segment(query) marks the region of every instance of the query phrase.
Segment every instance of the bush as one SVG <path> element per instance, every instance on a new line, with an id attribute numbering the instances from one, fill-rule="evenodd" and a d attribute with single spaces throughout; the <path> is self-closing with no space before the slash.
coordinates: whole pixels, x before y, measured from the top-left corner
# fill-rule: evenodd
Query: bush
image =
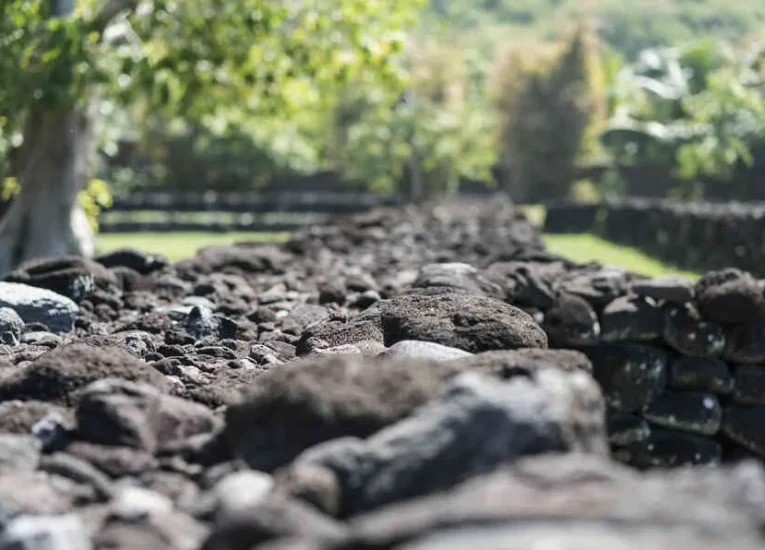
<path id="1" fill-rule="evenodd" d="M 340 97 L 331 114 L 332 139 L 327 149 L 327 155 L 335 169 L 347 179 L 361 182 L 374 190 L 401 193 L 416 202 L 454 193 L 462 178 L 491 182 L 490 168 L 494 160 L 491 141 L 492 123 L 490 113 L 482 103 L 481 91 L 467 74 L 464 53 L 459 47 L 441 42 L 429 42 L 411 46 L 405 60 L 408 77 L 407 91 L 400 97 L 387 97 L 370 95 L 362 83 L 353 83 Z"/>
<path id="2" fill-rule="evenodd" d="M 502 184 L 518 202 L 544 201 L 568 196 L 576 175 L 577 162 L 593 156 L 597 151 L 597 126 L 604 116 L 605 100 L 602 72 L 595 37 L 586 27 L 580 27 L 566 43 L 553 45 L 513 47 L 498 57 L 492 77 L 492 100 L 500 121 L 498 144 L 500 161 L 505 177 Z"/>

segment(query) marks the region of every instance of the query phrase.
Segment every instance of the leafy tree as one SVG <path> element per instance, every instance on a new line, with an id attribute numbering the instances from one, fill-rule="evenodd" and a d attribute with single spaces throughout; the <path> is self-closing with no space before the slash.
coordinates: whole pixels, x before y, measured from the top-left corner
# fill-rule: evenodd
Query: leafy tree
<path id="1" fill-rule="evenodd" d="M 493 122 L 480 87 L 469 75 L 464 51 L 458 45 L 429 40 L 414 41 L 410 44 L 404 60 L 408 75 L 405 93 L 397 97 L 377 95 L 362 83 L 355 82 L 343 91 L 331 112 L 332 140 L 326 154 L 337 170 L 350 180 L 367 182 L 374 190 L 400 193 L 415 201 L 423 201 L 455 193 L 462 178 L 490 181 L 490 168 L 495 159 L 492 149 Z"/>
<path id="2" fill-rule="evenodd" d="M 394 59 L 403 45 L 402 29 L 411 21 L 421 0 L 323 0 L 315 2 L 280 0 L 47 0 L 6 0 L 0 4 L 0 72 L 4 76 L 0 94 L 0 155 L 14 148 L 10 172 L 17 178 L 21 188 L 0 225 L 0 275 L 31 258 L 53 255 L 93 253 L 92 231 L 76 199 L 93 164 L 98 117 L 114 110 L 114 106 L 144 101 L 144 107 L 191 120 L 219 131 L 254 113 L 279 113 L 285 116 L 310 103 L 320 104 L 325 92 L 351 79 L 361 79 L 383 91 L 398 88 L 402 78 Z"/>

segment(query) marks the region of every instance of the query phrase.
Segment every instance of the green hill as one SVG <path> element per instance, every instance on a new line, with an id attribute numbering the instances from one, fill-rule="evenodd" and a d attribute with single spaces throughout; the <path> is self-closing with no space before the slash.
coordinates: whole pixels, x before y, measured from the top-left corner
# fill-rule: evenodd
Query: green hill
<path id="1" fill-rule="evenodd" d="M 756 33 L 762 34 L 765 29 L 765 0 L 631 0 L 432 0 L 429 12 L 445 18 L 451 28 L 455 27 L 489 41 L 501 38 L 554 38 L 569 23 L 583 16 L 590 16 L 595 22 L 602 40 L 629 58 L 639 50 L 650 46 L 683 42 L 701 35 L 710 35 L 733 39 Z"/>

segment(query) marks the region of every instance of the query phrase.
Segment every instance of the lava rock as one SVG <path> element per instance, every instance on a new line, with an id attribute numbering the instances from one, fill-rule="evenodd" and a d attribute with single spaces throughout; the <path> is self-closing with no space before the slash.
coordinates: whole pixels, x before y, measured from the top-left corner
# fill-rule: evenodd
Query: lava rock
<path id="1" fill-rule="evenodd" d="M 620 268 L 612 267 L 600 267 L 595 271 L 582 271 L 574 272 L 563 280 L 560 284 L 560 290 L 564 292 L 574 294 L 585 299 L 597 309 L 601 309 L 610 302 L 626 293 L 630 282 L 630 277 L 626 271 Z"/>
<path id="2" fill-rule="evenodd" d="M 324 349 L 366 341 L 374 341 L 383 342 L 383 335 L 379 326 L 371 322 L 357 320 L 349 323 L 345 323 L 341 321 L 329 321 L 310 326 L 303 332 L 297 343 L 296 350 L 297 355 L 306 355 L 319 349 Z"/>
<path id="3" fill-rule="evenodd" d="M 478 269 L 468 264 L 462 263 L 440 263 L 423 265 L 420 269 L 418 275 L 412 286 L 416 288 L 444 288 L 498 298 L 503 297 L 503 292 L 500 286 L 483 277 Z"/>
<path id="4" fill-rule="evenodd" d="M 709 272 L 700 278 L 695 285 L 696 301 L 700 311 L 705 318 L 711 321 L 722 324 L 740 324 L 753 322 L 765 312 L 765 298 L 757 280 L 750 274 L 735 268 L 729 268 L 721 270 Z"/>
<path id="5" fill-rule="evenodd" d="M 88 531 L 82 521 L 76 514 L 56 516 L 22 516 L 12 520 L 0 534 L 0 548 L 11 550 L 91 550 L 92 547 Z"/>
<path id="6" fill-rule="evenodd" d="M 24 469 L 33 471 L 37 468 L 40 457 L 40 446 L 36 439 L 30 435 L 24 435 L 0 433 L 0 469 L 20 470 Z"/>
<path id="7" fill-rule="evenodd" d="M 147 253 L 131 248 L 124 247 L 113 251 L 96 256 L 94 260 L 100 264 L 108 268 L 114 268 L 121 267 L 130 269 L 142 275 L 147 275 L 156 271 L 160 271 L 168 266 L 169 262 L 165 256 Z"/>
<path id="8" fill-rule="evenodd" d="M 408 417 L 366 439 L 346 438 L 330 441 L 309 449 L 296 459 L 296 463 L 317 464 L 335 471 L 343 489 L 342 515 L 352 515 L 394 502 L 446 489 L 469 477 L 490 471 L 503 463 L 530 454 L 579 451 L 606 455 L 606 445 L 602 395 L 593 380 L 584 373 L 546 370 L 537 372 L 533 379 L 518 377 L 498 384 L 495 379 L 474 373 L 462 373 L 449 384 L 442 395 L 417 410 Z"/>
<path id="9" fill-rule="evenodd" d="M 759 456 L 765 458 L 765 433 L 762 428 L 765 422 L 765 406 L 752 406 L 730 405 L 724 408 L 723 417 L 722 432 L 732 440 Z"/>
<path id="10" fill-rule="evenodd" d="M 733 363 L 748 364 L 758 364 L 765 363 L 765 317 L 760 317 L 755 322 L 734 326 L 729 328 L 726 335 L 726 342 L 723 357 L 726 360 Z"/>
<path id="11" fill-rule="evenodd" d="M 60 257 L 37 259 L 26 262 L 13 272 L 5 277 L 6 281 L 13 283 L 20 283 L 49 290 L 69 298 L 76 302 L 82 301 L 98 288 L 105 289 L 116 289 L 118 285 L 117 277 L 105 267 L 89 259 L 75 256 L 64 256 Z"/>
<path id="12" fill-rule="evenodd" d="M 592 363 L 594 376 L 601 386 L 608 406 L 620 412 L 636 412 L 643 409 L 652 399 L 666 388 L 669 357 L 667 353 L 660 348 L 638 344 L 604 344 L 587 350 L 587 354 Z"/>
<path id="13" fill-rule="evenodd" d="M 710 392 L 722 395 L 727 395 L 733 390 L 734 380 L 730 370 L 725 362 L 717 358 L 701 359 L 686 357 L 677 357 L 670 362 L 668 385 L 675 389 L 704 392 Z"/>
<path id="14" fill-rule="evenodd" d="M 448 293 L 433 296 L 409 295 L 393 298 L 381 305 L 381 323 L 386 345 L 390 346 L 401 340 L 420 340 L 433 342 L 475 353 L 495 349 L 510 349 L 536 347 L 547 348 L 547 336 L 530 316 L 521 310 L 497 300 L 477 295 Z"/>
<path id="15" fill-rule="evenodd" d="M 79 312 L 79 308 L 75 302 L 64 296 L 48 290 L 24 284 L 5 282 L 0 282 L 0 307 L 7 307 L 16 311 L 25 323 L 41 323 L 54 333 L 69 332 L 73 330 L 75 321 Z"/>
<path id="16" fill-rule="evenodd" d="M 119 347 L 111 346 L 96 347 L 80 343 L 72 343 L 44 353 L 27 366 L 13 371 L 7 376 L 0 379 L 0 400 L 13 399 L 44 401 L 70 405 L 76 402 L 78 394 L 86 385 L 101 379 L 111 377 L 144 382 L 161 389 L 168 386 L 162 375 L 129 352 Z"/>
<path id="17" fill-rule="evenodd" d="M 7 307 L 0 307 L 0 343 L 12 346 L 17 346 L 20 342 L 25 323 L 15 310 Z"/>
<path id="18" fill-rule="evenodd" d="M 306 448 L 321 442 L 345 436 L 366 437 L 409 414 L 417 407 L 440 393 L 447 379 L 458 372 L 458 367 L 442 363 L 417 363 L 411 360 L 397 361 L 336 356 L 324 358 L 306 358 L 269 370 L 258 377 L 257 382 L 245 390 L 243 397 L 226 410 L 226 436 L 235 453 L 255 469 L 269 471 L 286 464 Z"/>
<path id="19" fill-rule="evenodd" d="M 632 292 L 639 296 L 646 297 L 661 301 L 683 304 L 691 302 L 694 297 L 694 286 L 692 282 L 686 278 L 675 275 L 664 275 L 649 279 L 633 281 L 630 286 Z"/>
<path id="20" fill-rule="evenodd" d="M 692 432 L 710 436 L 715 434 L 720 430 L 722 419 L 722 411 L 718 398 L 712 394 L 708 394 L 692 392 L 677 392 L 667 391 L 653 398 L 644 409 L 642 413 L 645 418 L 657 425 L 673 429 Z"/>
<path id="21" fill-rule="evenodd" d="M 250 550 L 267 541 L 281 538 L 298 537 L 313 539 L 325 543 L 341 540 L 345 532 L 344 527 L 339 523 L 319 513 L 315 508 L 296 500 L 273 497 L 262 503 L 244 510 L 238 510 L 219 519 L 210 535 L 201 547 L 201 550 Z"/>
<path id="22" fill-rule="evenodd" d="M 571 294 L 562 293 L 556 296 L 556 300 L 552 308 L 544 314 L 543 328 L 547 334 L 550 346 L 559 348 L 589 346 L 595 344 L 599 339 L 601 328 L 597 315 L 591 305 L 581 297 Z"/>
<path id="23" fill-rule="evenodd" d="M 616 299 L 605 307 L 600 317 L 601 327 L 601 340 L 609 342 L 624 341 L 647 342 L 660 339 L 663 334 L 663 326 L 664 320 L 661 309 L 652 302 L 645 298 L 636 296 L 625 296 Z"/>
<path id="24" fill-rule="evenodd" d="M 698 312 L 690 306 L 682 306 L 674 304 L 667 304 L 664 309 L 664 339 L 673 349 L 686 356 L 700 358 L 708 358 L 720 356 L 726 347 L 726 335 L 720 325 L 702 320 Z"/>
<path id="25" fill-rule="evenodd" d="M 651 435 L 651 427 L 645 419 L 635 414 L 616 413 L 608 416 L 607 421 L 607 427 L 609 442 L 613 445 L 624 446 L 645 441 Z"/>
<path id="26" fill-rule="evenodd" d="M 336 544 L 321 547 L 330 550 L 354 548 L 441 549 L 474 548 L 529 548 L 548 543 L 550 547 L 578 550 L 597 548 L 619 548 L 624 550 L 734 547 L 738 550 L 753 550 L 761 544 L 760 528 L 762 515 L 759 500 L 765 492 L 762 466 L 749 462 L 733 468 L 656 471 L 643 474 L 598 456 L 571 453 L 562 455 L 536 456 L 520 460 L 496 472 L 469 480 L 445 493 L 411 500 L 354 518 L 348 525 L 348 535 Z"/>
<path id="27" fill-rule="evenodd" d="M 732 401 L 741 405 L 765 405 L 765 367 L 753 365 L 740 365 L 735 367 L 733 377 L 734 381 L 733 384 Z"/>
<path id="28" fill-rule="evenodd" d="M 418 341 L 414 340 L 403 340 L 396 343 L 385 351 L 381 356 L 394 359 L 405 359 L 441 361 L 447 361 L 471 356 L 472 354 L 463 350 L 431 342 Z"/>
<path id="29" fill-rule="evenodd" d="M 131 447 L 153 453 L 177 447 L 185 440 L 197 435 L 213 432 L 219 425 L 219 421 L 210 410 L 201 405 L 172 396 L 163 394 L 149 385 L 114 379 L 103 379 L 89 385 L 82 393 L 76 414 L 80 439 L 95 443 Z"/>
<path id="30" fill-rule="evenodd" d="M 463 370 L 473 371 L 503 379 L 507 379 L 517 376 L 530 376 L 542 369 L 557 369 L 568 372 L 584 372 L 592 375 L 593 365 L 584 353 L 574 350 L 567 350 L 531 348 L 513 350 L 499 350 L 483 352 L 472 356 L 455 360 L 451 363 Z"/>
<path id="31" fill-rule="evenodd" d="M 652 429 L 648 438 L 619 449 L 616 454 L 621 461 L 642 469 L 653 468 L 676 468 L 681 466 L 700 465 L 718 465 L 722 458 L 722 449 L 720 443 L 710 438 L 674 430 Z"/>

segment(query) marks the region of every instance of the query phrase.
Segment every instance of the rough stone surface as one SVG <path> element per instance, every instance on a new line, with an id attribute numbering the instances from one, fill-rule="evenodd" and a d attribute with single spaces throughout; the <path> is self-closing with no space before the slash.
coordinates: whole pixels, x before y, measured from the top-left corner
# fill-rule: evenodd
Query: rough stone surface
<path id="1" fill-rule="evenodd" d="M 68 332 L 73 329 L 79 308 L 75 302 L 64 296 L 48 290 L 23 284 L 7 282 L 0 282 L 0 307 L 7 307 L 16 311 L 25 323 L 40 323 L 55 333 Z"/>
<path id="2" fill-rule="evenodd" d="M 499 300 L 468 294 L 447 293 L 434 296 L 412 295 L 393 298 L 381 307 L 381 322 L 386 345 L 392 345 L 402 340 L 418 340 L 429 341 L 473 352 L 486 351 L 496 349 L 510 349 L 536 347 L 547 348 L 547 336 L 528 314 Z"/>
<path id="3" fill-rule="evenodd" d="M 443 395 L 414 412 L 411 416 L 377 433 L 365 441 L 349 438 L 332 441 L 308 450 L 296 460 L 300 463 L 317 464 L 335 471 L 343 489 L 343 513 L 351 515 L 397 501 L 445 489 L 470 476 L 486 472 L 505 462 L 530 454 L 577 451 L 606 454 L 606 446 L 602 396 L 590 377 L 584 373 L 545 370 L 536 372 L 532 380 L 519 376 L 503 383 L 475 373 L 461 374 L 448 385 Z"/>
<path id="4" fill-rule="evenodd" d="M 723 270 L 710 272 L 701 277 L 695 285 L 695 293 L 700 312 L 710 321 L 722 324 L 740 324 L 754 321 L 765 312 L 765 297 L 756 279 L 750 274 L 734 268 L 728 268 Z"/>

